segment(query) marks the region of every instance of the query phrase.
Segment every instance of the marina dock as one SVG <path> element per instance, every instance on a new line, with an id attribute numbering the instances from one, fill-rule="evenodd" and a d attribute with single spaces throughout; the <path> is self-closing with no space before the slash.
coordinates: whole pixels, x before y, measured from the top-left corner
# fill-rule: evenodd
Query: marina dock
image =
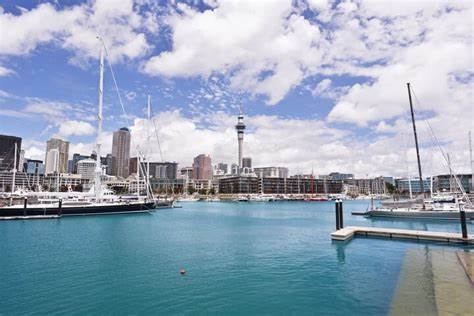
<path id="1" fill-rule="evenodd" d="M 387 228 L 367 227 L 358 227 L 350 226 L 338 230 L 332 233 L 331 236 L 332 240 L 341 241 L 349 240 L 356 236 L 375 237 L 395 238 L 400 239 L 409 239 L 423 241 L 431 241 L 453 243 L 457 243 L 474 244 L 474 235 L 468 235 L 468 238 L 462 238 L 461 233 L 436 232 L 428 231 L 411 230 Z"/>

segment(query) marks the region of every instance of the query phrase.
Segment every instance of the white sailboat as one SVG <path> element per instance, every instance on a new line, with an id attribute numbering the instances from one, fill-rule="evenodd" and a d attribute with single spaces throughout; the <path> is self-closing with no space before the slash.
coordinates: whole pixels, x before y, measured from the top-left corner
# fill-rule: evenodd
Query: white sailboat
<path id="1" fill-rule="evenodd" d="M 103 104 L 104 57 L 105 49 L 105 45 L 100 37 L 101 42 L 100 61 L 99 65 L 98 110 L 97 121 L 98 125 L 96 143 L 96 164 L 94 181 L 94 185 L 91 192 L 32 192 L 23 196 L 25 202 L 21 205 L 8 205 L 0 208 L 0 219 L 19 219 L 36 218 L 48 216 L 56 216 L 54 217 L 77 215 L 106 214 L 148 212 L 158 207 L 163 208 L 168 207 L 172 207 L 172 203 L 168 202 L 159 202 L 149 195 L 145 196 L 140 196 L 139 189 L 136 197 L 126 197 L 118 196 L 103 186 L 101 179 L 103 173 L 100 160 L 100 152 L 101 146 L 99 140 L 102 132 Z M 15 188 L 16 162 L 15 158 L 15 166 L 13 172 L 13 178 L 12 193 Z M 28 199 L 33 202 L 28 204 Z M 140 163 L 137 168 L 141 168 Z"/>

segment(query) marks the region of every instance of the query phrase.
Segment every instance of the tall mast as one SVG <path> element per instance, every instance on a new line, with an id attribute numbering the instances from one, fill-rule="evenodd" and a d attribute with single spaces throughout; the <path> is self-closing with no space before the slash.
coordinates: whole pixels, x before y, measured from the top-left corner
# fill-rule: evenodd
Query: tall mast
<path id="1" fill-rule="evenodd" d="M 474 191 L 474 170 L 472 148 L 472 138 L 471 131 L 469 131 L 469 142 L 470 158 L 471 176 L 471 188 L 470 192 L 473 193 Z"/>
<path id="2" fill-rule="evenodd" d="M 150 131 L 149 133 L 151 118 L 151 99 L 150 95 L 148 95 L 147 112 L 148 116 L 147 139 L 147 147 L 150 148 Z M 151 186 L 149 185 L 150 177 L 150 162 L 149 164 L 151 154 L 148 154 L 147 161 L 146 180 L 146 184 L 145 182 L 147 192 L 147 196 L 150 197 L 151 193 Z"/>
<path id="3" fill-rule="evenodd" d="M 420 187 L 421 193 L 425 196 L 424 186 L 422 174 L 421 164 L 419 150 L 418 140 L 416 127 L 414 113 L 412 102 L 410 84 L 411 83 L 407 83 L 408 94 L 409 98 L 410 108 L 413 127 L 415 142 L 417 158 Z M 424 202 L 423 204 L 423 208 L 425 208 Z"/>
<path id="4" fill-rule="evenodd" d="M 14 193 L 15 189 L 16 176 L 17 166 L 17 143 L 15 140 L 14 147 L 14 166 L 13 170 L 12 179 L 11 193 Z"/>
<path id="5" fill-rule="evenodd" d="M 96 161 L 95 176 L 94 189 L 97 202 L 100 202 L 102 194 L 101 179 L 102 171 L 100 157 L 101 159 L 100 144 L 100 136 L 102 133 L 102 122 L 103 114 L 102 116 L 103 108 L 103 94 L 104 60 L 104 45 L 101 39 L 100 63 L 99 68 L 99 84 L 98 93 L 99 97 L 98 108 L 98 114 L 97 118 L 98 124 L 97 136 L 96 145 Z"/>

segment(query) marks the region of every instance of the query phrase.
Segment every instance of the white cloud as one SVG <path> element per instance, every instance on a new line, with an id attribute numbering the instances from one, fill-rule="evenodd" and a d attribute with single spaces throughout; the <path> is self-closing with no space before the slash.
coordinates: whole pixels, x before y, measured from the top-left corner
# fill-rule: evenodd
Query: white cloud
<path id="1" fill-rule="evenodd" d="M 0 64 L 0 77 L 5 76 L 7 76 L 15 73 L 14 71 L 10 69 L 5 67 Z"/>
<path id="2" fill-rule="evenodd" d="M 306 75 L 308 65 L 318 63 L 321 59 L 321 54 L 315 46 L 321 36 L 318 25 L 312 24 L 297 13 L 297 8 L 293 7 L 290 1 L 221 1 L 215 9 L 202 12 L 195 11 L 185 5 L 178 5 L 178 11 L 167 19 L 173 30 L 173 50 L 165 52 L 151 58 L 144 66 L 144 72 L 153 75 L 178 76 L 201 76 L 207 79 L 214 71 L 229 75 L 233 88 L 248 90 L 253 93 L 267 95 L 269 105 L 279 102 L 291 88 L 297 85 Z"/>
<path id="3" fill-rule="evenodd" d="M 66 137 L 73 136 L 86 136 L 93 135 L 95 131 L 94 127 L 89 123 L 84 121 L 68 120 L 60 123 L 59 124 L 59 129 L 57 133 L 58 136 Z"/>
<path id="4" fill-rule="evenodd" d="M 139 7 L 134 5 L 132 0 L 117 1 L 105 0 L 96 1 L 64 8 L 59 10 L 49 3 L 43 3 L 30 10 L 22 10 L 19 16 L 6 12 L 0 7 L 0 55 L 23 55 L 33 52 L 40 44 L 52 43 L 71 51 L 73 55 L 71 62 L 80 65 L 92 58 L 98 58 L 100 45 L 96 37 L 100 33 L 108 46 L 111 61 L 116 62 L 128 59 L 134 59 L 144 55 L 151 47 L 147 41 L 143 32 L 141 31 L 144 21 L 139 13 Z"/>

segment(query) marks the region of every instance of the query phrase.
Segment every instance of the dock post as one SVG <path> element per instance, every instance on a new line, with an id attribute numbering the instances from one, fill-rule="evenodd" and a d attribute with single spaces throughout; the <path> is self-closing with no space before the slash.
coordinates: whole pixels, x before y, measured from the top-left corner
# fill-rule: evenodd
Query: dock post
<path id="1" fill-rule="evenodd" d="M 337 199 L 335 202 L 335 207 L 336 223 L 336 230 L 339 230 L 340 228 L 340 218 L 339 207 L 339 203 Z"/>
<path id="2" fill-rule="evenodd" d="M 460 219 L 461 223 L 462 237 L 463 239 L 467 239 L 468 238 L 466 222 L 466 214 L 463 205 L 460 204 Z"/>
<path id="3" fill-rule="evenodd" d="M 62 214 L 62 199 L 59 199 L 58 215 L 59 216 L 63 215 Z"/>
<path id="4" fill-rule="evenodd" d="M 343 204 L 342 199 L 339 199 L 339 213 L 340 211 L 339 219 L 340 229 L 344 228 L 343 219 Z"/>
<path id="5" fill-rule="evenodd" d="M 27 197 L 25 197 L 24 200 L 24 205 L 23 216 L 26 216 L 27 214 L 27 210 L 26 212 L 27 206 Z"/>

